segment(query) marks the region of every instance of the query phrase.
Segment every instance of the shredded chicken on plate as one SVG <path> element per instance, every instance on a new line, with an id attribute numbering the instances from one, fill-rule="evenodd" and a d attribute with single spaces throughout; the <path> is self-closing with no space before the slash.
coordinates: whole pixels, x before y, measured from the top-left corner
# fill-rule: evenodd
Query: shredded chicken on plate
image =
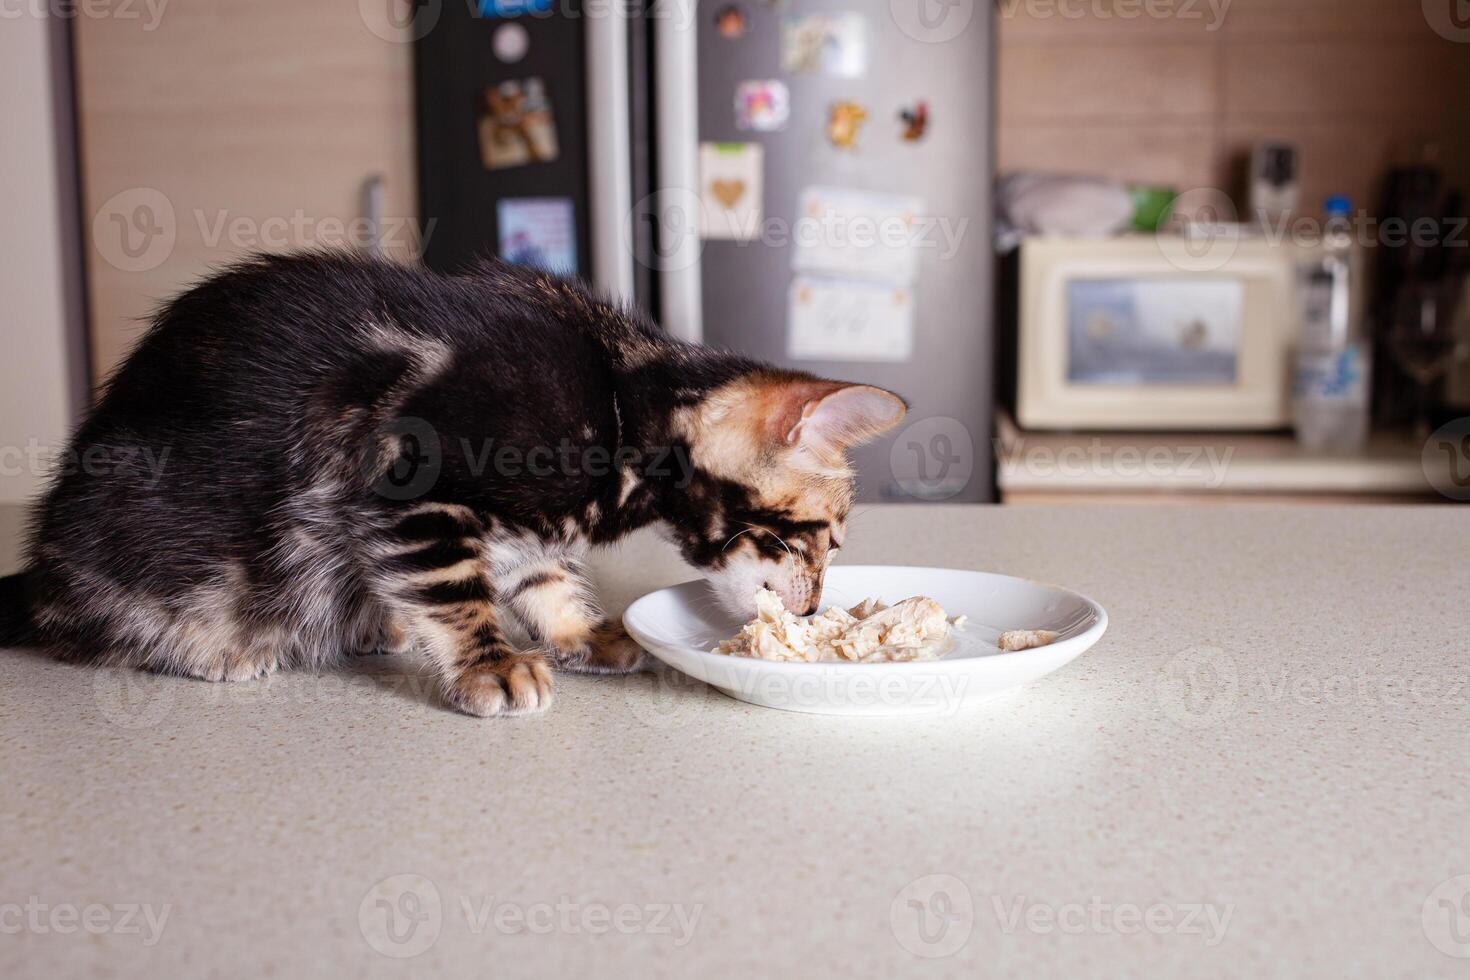
<path id="1" fill-rule="evenodd" d="M 756 595 L 757 616 L 732 639 L 721 642 L 713 652 L 768 660 L 806 662 L 867 662 L 923 660 L 941 657 L 952 630 L 963 626 L 964 617 L 947 618 L 944 610 L 934 599 L 916 596 L 888 606 L 871 597 L 848 609 L 834 606 L 806 620 L 787 611 L 776 593 L 762 588 Z"/>

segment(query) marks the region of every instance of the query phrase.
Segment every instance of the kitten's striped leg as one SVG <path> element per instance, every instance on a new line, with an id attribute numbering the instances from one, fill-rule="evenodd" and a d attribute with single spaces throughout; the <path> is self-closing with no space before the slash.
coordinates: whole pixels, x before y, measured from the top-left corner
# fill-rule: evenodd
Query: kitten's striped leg
<path id="1" fill-rule="evenodd" d="M 441 677 L 445 697 L 455 708 L 477 716 L 529 713 L 545 709 L 551 702 L 551 677 L 544 653 L 517 653 L 507 644 L 500 628 L 490 578 L 482 552 L 478 523 L 468 509 L 442 505 L 422 505 L 400 521 L 393 532 L 397 541 L 382 565 L 383 589 L 395 617 L 417 647 L 424 651 Z"/>
<path id="2" fill-rule="evenodd" d="M 626 673 L 642 668 L 646 655 L 623 629 L 621 623 L 604 617 L 579 561 L 568 556 L 547 556 L 526 561 L 523 553 L 508 567 L 503 555 L 497 555 L 493 543 L 491 557 L 497 590 L 537 642 L 545 645 L 556 668 L 584 673 Z"/>

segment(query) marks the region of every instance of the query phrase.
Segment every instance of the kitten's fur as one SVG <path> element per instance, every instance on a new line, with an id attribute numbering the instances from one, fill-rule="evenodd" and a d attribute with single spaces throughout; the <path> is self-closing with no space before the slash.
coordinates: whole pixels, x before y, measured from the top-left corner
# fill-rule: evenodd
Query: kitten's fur
<path id="1" fill-rule="evenodd" d="M 902 400 L 880 389 L 829 382 L 670 339 L 634 314 L 599 301 L 579 285 L 538 272 L 491 262 L 454 277 L 340 254 L 253 259 L 215 276 L 169 303 L 74 438 L 73 467 L 51 488 L 35 518 L 25 572 L 0 583 L 0 643 L 32 643 L 87 662 L 128 664 L 213 680 L 241 680 L 373 648 L 417 650 L 437 669 L 448 702 L 476 716 L 544 709 L 551 697 L 550 667 L 599 672 L 636 670 L 644 655 L 617 626 L 604 620 L 580 566 L 583 549 L 662 521 L 690 563 L 708 571 L 730 608 L 745 610 L 756 588 L 768 583 L 801 613 L 815 609 L 823 571 L 841 536 L 853 489 L 844 449 L 898 423 Z M 515 652 L 501 631 L 507 613 L 524 623 L 538 648 Z"/>

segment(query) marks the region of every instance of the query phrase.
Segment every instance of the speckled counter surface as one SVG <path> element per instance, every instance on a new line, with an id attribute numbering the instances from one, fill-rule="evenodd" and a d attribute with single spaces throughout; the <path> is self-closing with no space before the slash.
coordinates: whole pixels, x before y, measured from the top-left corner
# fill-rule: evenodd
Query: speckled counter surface
<path id="1" fill-rule="evenodd" d="M 966 715 L 925 720 L 832 718 L 761 710 L 658 673 L 626 678 L 561 677 L 551 712 L 520 721 L 480 721 L 441 710 L 411 664 L 369 657 L 341 673 L 226 686 L 61 665 L 21 652 L 0 652 L 0 976 L 497 976 L 841 974 L 1465 976 L 1470 955 L 1470 877 L 1470 794 L 1470 509 L 1217 510 L 918 508 L 870 508 L 853 523 L 846 561 L 970 566 L 1056 582 L 1093 596 L 1111 612 L 1111 630 L 1098 646 L 1061 672 Z M 689 576 L 664 544 L 643 535 L 596 562 L 611 606 Z"/>

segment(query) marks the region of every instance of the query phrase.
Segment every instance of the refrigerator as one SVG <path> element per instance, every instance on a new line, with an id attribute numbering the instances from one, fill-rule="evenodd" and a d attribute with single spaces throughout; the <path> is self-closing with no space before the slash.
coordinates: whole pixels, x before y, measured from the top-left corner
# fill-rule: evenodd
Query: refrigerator
<path id="1" fill-rule="evenodd" d="M 447 270 L 489 253 L 583 277 L 605 296 L 641 305 L 671 334 L 832 378 L 880 385 L 904 396 L 911 409 L 898 429 L 855 453 L 861 501 L 983 502 L 993 499 L 991 439 L 994 364 L 991 225 L 994 38 L 991 5 L 980 0 L 752 0 L 706 3 L 683 0 L 475 0 L 436 6 L 433 28 L 415 30 L 420 195 L 426 264 Z"/>

